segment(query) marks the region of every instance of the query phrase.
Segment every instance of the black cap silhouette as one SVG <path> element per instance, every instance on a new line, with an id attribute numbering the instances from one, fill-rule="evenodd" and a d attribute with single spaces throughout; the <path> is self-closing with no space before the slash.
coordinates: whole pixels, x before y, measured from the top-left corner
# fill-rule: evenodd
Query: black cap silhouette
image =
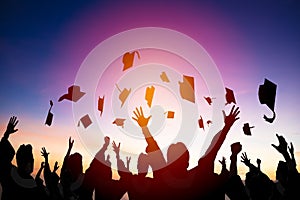
<path id="1" fill-rule="evenodd" d="M 273 116 L 272 118 L 268 118 L 265 114 L 264 116 L 264 119 L 268 122 L 272 123 L 274 120 L 276 115 L 274 109 L 275 105 L 275 101 L 277 85 L 273 83 L 267 79 L 265 79 L 264 84 L 259 86 L 258 97 L 259 95 L 259 100 L 261 104 L 266 104 L 273 112 Z"/>

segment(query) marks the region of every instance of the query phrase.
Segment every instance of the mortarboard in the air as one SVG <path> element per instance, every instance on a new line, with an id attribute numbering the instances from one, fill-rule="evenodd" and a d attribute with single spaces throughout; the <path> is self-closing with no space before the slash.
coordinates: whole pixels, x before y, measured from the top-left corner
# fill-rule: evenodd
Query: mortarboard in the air
<path id="1" fill-rule="evenodd" d="M 85 92 L 80 91 L 80 86 L 74 85 L 73 85 L 68 88 L 68 93 L 61 96 L 58 101 L 60 102 L 61 101 L 65 99 L 75 102 L 77 102 L 84 94 L 85 96 Z"/>
<path id="2" fill-rule="evenodd" d="M 203 119 L 201 115 L 200 118 L 198 121 L 199 128 L 203 128 L 201 129 L 205 130 L 204 127 Z"/>
<path id="3" fill-rule="evenodd" d="M 164 113 L 167 113 L 167 118 L 174 118 L 175 112 L 173 111 L 168 111 Z"/>
<path id="4" fill-rule="evenodd" d="M 155 90 L 155 87 L 153 86 L 149 87 L 146 88 L 145 97 L 146 102 L 147 100 L 147 104 L 150 108 L 151 107 L 154 94 Z"/>
<path id="5" fill-rule="evenodd" d="M 212 103 L 212 99 L 216 99 L 214 98 L 208 97 L 204 97 L 208 104 L 211 105 Z"/>
<path id="6" fill-rule="evenodd" d="M 98 101 L 98 109 L 100 112 L 100 116 L 102 116 L 104 105 L 104 95 L 101 99 L 99 96 Z"/>
<path id="7" fill-rule="evenodd" d="M 275 101 L 277 85 L 273 83 L 267 79 L 265 79 L 264 82 L 264 84 L 259 86 L 258 97 L 259 95 L 259 100 L 261 104 L 265 104 L 271 109 L 273 113 L 273 117 L 272 118 L 268 118 L 265 114 L 263 118 L 268 122 L 271 123 L 273 122 L 276 116 L 274 109 L 275 105 Z"/>
<path id="8" fill-rule="evenodd" d="M 160 77 L 163 82 L 170 82 L 166 73 L 167 72 L 162 72 L 160 76 Z"/>
<path id="9" fill-rule="evenodd" d="M 251 126 L 250 128 L 249 123 L 244 123 L 243 127 L 243 131 L 245 135 L 251 135 L 251 128 L 254 128 L 254 126 Z"/>
<path id="10" fill-rule="evenodd" d="M 80 121 L 84 127 L 85 128 L 86 128 L 92 124 L 92 122 L 88 114 L 87 114 L 82 117 L 80 119 L 78 123 L 78 126 L 80 126 Z"/>
<path id="11" fill-rule="evenodd" d="M 124 121 L 127 119 L 117 118 L 113 121 L 113 124 L 116 124 L 118 126 L 122 126 L 123 129 L 124 127 Z"/>
<path id="12" fill-rule="evenodd" d="M 182 98 L 194 103 L 195 103 L 195 99 L 194 84 L 194 77 L 183 75 L 183 82 L 180 82 L 179 80 L 180 94 Z"/>
<path id="13" fill-rule="evenodd" d="M 225 105 L 233 103 L 236 104 L 236 102 L 233 90 L 229 89 L 230 88 L 225 88 L 226 92 L 225 99 L 226 97 L 226 101 Z"/>
<path id="14" fill-rule="evenodd" d="M 124 65 L 123 66 L 123 71 L 124 71 L 129 68 L 133 66 L 134 57 L 135 53 L 137 54 L 139 59 L 140 59 L 140 55 L 138 51 L 133 51 L 132 53 L 128 52 L 126 52 L 123 56 L 123 57 L 122 61 Z"/>
<path id="15" fill-rule="evenodd" d="M 116 85 L 116 86 L 120 93 L 119 95 L 119 99 L 121 102 L 121 107 L 123 106 L 131 91 L 131 87 L 129 90 L 126 88 L 125 88 L 122 90 L 119 88 L 117 84 Z"/>
<path id="16" fill-rule="evenodd" d="M 207 125 L 209 125 L 213 123 L 211 122 L 213 121 L 209 120 L 207 121 Z"/>
<path id="17" fill-rule="evenodd" d="M 53 119 L 53 113 L 51 113 L 51 110 L 53 105 L 53 101 L 51 99 L 50 101 L 50 107 L 48 111 L 48 112 L 45 124 L 49 126 L 51 126 Z"/>

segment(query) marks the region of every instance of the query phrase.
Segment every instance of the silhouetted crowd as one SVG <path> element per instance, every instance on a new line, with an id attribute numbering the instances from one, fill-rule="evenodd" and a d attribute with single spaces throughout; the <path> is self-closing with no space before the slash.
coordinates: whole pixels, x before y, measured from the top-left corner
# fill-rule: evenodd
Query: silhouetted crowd
<path id="1" fill-rule="evenodd" d="M 283 136 L 277 135 L 279 145 L 271 145 L 284 157 L 284 161 L 279 161 L 276 172 L 276 182 L 272 181 L 260 168 L 261 161 L 257 158 L 256 165 L 251 163 L 245 152 L 241 156 L 242 162 L 249 168 L 244 184 L 238 174 L 237 165 L 238 154 L 242 151 L 242 145 L 238 142 L 231 144 L 230 166 L 227 170 L 225 157 L 219 161 L 223 167 L 219 174 L 214 172 L 215 161 L 217 154 L 234 122 L 239 119 L 239 109 L 233 106 L 229 114 L 224 116 L 224 127 L 214 137 L 207 151 L 199 160 L 197 166 L 188 171 L 190 154 L 186 146 L 181 142 L 170 145 L 165 158 L 157 142 L 152 136 L 147 126 L 151 116 L 145 118 L 142 108 L 136 108 L 133 119 L 137 122 L 141 129 L 147 143 L 145 153 L 139 154 L 137 165 L 138 173 L 134 174 L 129 170 L 130 162 L 130 157 L 126 157 L 126 166 L 120 155 L 120 145 L 113 141 L 112 145 L 117 161 L 119 180 L 112 179 L 112 173 L 110 157 L 104 155 L 110 143 L 110 138 L 105 136 L 103 145 L 94 158 L 85 172 L 83 174 L 82 157 L 79 153 L 71 153 L 74 141 L 69 137 L 68 149 L 62 165 L 60 175 L 56 174 L 59 167 L 57 161 L 51 170 L 48 160 L 49 153 L 43 146 L 41 153 L 44 159 L 35 177 L 30 176 L 33 171 L 34 161 L 32 146 L 23 144 L 15 151 L 9 140 L 10 135 L 18 131 L 17 127 L 18 121 L 15 116 L 11 117 L 0 143 L 0 181 L 2 189 L 1 200 L 16 200 L 21 199 L 44 200 L 86 200 L 121 199 L 126 192 L 130 200 L 140 199 L 144 200 L 151 199 L 191 199 L 224 200 L 226 195 L 232 200 L 242 200 L 246 199 L 257 200 L 271 200 L 300 199 L 300 175 L 296 168 L 296 162 L 292 143 L 288 144 Z M 153 178 L 146 176 L 150 166 L 153 172 Z M 15 155 L 17 167 L 11 163 Z M 43 179 L 40 177 L 43 171 Z"/>

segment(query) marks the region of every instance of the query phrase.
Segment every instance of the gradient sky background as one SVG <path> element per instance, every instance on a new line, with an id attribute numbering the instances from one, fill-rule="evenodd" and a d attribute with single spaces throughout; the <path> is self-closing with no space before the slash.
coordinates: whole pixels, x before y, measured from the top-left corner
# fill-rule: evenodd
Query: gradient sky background
<path id="1" fill-rule="evenodd" d="M 41 146 L 46 146 L 50 153 L 50 162 L 57 160 L 61 163 L 67 148 L 68 137 L 72 136 L 75 140 L 74 150 L 83 153 L 85 168 L 93 158 L 82 145 L 74 124 L 71 102 L 64 101 L 58 104 L 57 100 L 75 80 L 77 71 L 84 59 L 92 49 L 102 41 L 120 32 L 134 28 L 151 26 L 173 29 L 191 37 L 203 46 L 217 65 L 225 85 L 235 91 L 237 103 L 241 109 L 240 120 L 235 124 L 218 155 L 218 160 L 223 156 L 227 157 L 229 167 L 229 144 L 240 140 L 252 163 L 259 157 L 262 161 L 262 169 L 274 180 L 277 163 L 282 157 L 271 147 L 271 143 L 278 144 L 275 132 L 284 135 L 288 142 L 293 142 L 298 163 L 300 159 L 299 89 L 300 37 L 300 2 L 291 0 L 230 1 L 148 1 L 78 1 L 25 1 L 3 0 L 0 4 L 0 85 L 1 89 L 0 104 L 0 129 L 3 133 L 10 116 L 15 115 L 19 118 L 18 132 L 9 139 L 16 149 L 20 144 L 31 143 L 34 147 L 36 162 L 34 167 L 39 168 Z M 272 125 L 262 119 L 263 114 L 272 115 L 266 106 L 259 103 L 257 94 L 259 85 L 263 83 L 265 77 L 278 85 L 275 109 L 277 117 Z M 49 99 L 54 100 L 54 121 L 51 127 L 44 126 L 44 122 L 49 106 Z M 245 121 L 255 126 L 250 137 L 243 135 L 241 127 Z M 247 169 L 239 162 L 239 172 L 243 178 Z"/>

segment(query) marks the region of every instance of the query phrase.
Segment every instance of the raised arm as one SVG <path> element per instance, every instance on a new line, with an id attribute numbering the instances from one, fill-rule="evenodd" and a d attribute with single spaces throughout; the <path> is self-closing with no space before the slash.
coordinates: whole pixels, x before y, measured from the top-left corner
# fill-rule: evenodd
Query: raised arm
<path id="1" fill-rule="evenodd" d="M 224 116 L 224 120 L 225 124 L 223 128 L 219 133 L 215 135 L 208 149 L 203 157 L 199 159 L 198 165 L 200 165 L 201 162 L 205 162 L 203 163 L 210 171 L 214 171 L 214 161 L 216 157 L 218 152 L 222 145 L 227 135 L 227 134 L 234 123 L 236 121 L 239 119 L 238 115 L 240 112 L 238 106 L 235 110 L 235 106 L 233 106 L 228 116 L 226 116 L 224 110 L 223 112 Z"/>
<path id="2" fill-rule="evenodd" d="M 146 152 L 148 153 L 151 167 L 154 171 L 166 166 L 166 162 L 160 149 L 157 143 L 151 134 L 147 126 L 150 118 L 151 118 L 151 116 L 147 117 L 145 117 L 143 112 L 142 107 L 140 107 L 140 111 L 137 107 L 135 111 L 133 111 L 133 112 L 135 116 L 131 118 L 136 121 L 138 123 L 142 130 L 144 136 L 148 145 L 146 148 Z"/>
<path id="3" fill-rule="evenodd" d="M 230 168 L 230 175 L 237 175 L 237 157 L 238 153 L 240 153 L 242 149 L 242 145 L 238 142 L 231 144 L 231 152 L 230 161 L 231 159 Z"/>
<path id="4" fill-rule="evenodd" d="M 123 177 L 129 174 L 129 170 L 126 168 L 124 163 L 122 159 L 120 159 L 120 142 L 117 146 L 114 140 L 112 144 L 113 150 L 115 152 L 117 161 L 118 174 L 119 174 L 121 178 L 125 178 Z"/>
<path id="5" fill-rule="evenodd" d="M 256 172 L 254 171 L 258 172 L 259 171 L 257 167 L 255 167 L 252 163 L 251 165 L 250 158 L 249 160 L 245 151 L 243 154 L 242 152 L 241 160 L 242 158 L 241 162 L 242 162 L 248 167 L 250 171 L 253 171 Z"/>
<path id="6" fill-rule="evenodd" d="M 41 154 L 44 158 L 44 177 L 46 184 L 47 187 L 49 187 L 49 185 L 51 182 L 51 172 L 48 159 L 49 152 L 46 151 L 45 147 L 43 147 L 41 151 Z"/>
<path id="7" fill-rule="evenodd" d="M 41 174 L 45 166 L 45 163 L 43 162 L 41 162 L 41 165 L 36 175 L 35 180 L 37 184 L 39 187 L 43 186 L 43 181 L 40 177 Z"/>

